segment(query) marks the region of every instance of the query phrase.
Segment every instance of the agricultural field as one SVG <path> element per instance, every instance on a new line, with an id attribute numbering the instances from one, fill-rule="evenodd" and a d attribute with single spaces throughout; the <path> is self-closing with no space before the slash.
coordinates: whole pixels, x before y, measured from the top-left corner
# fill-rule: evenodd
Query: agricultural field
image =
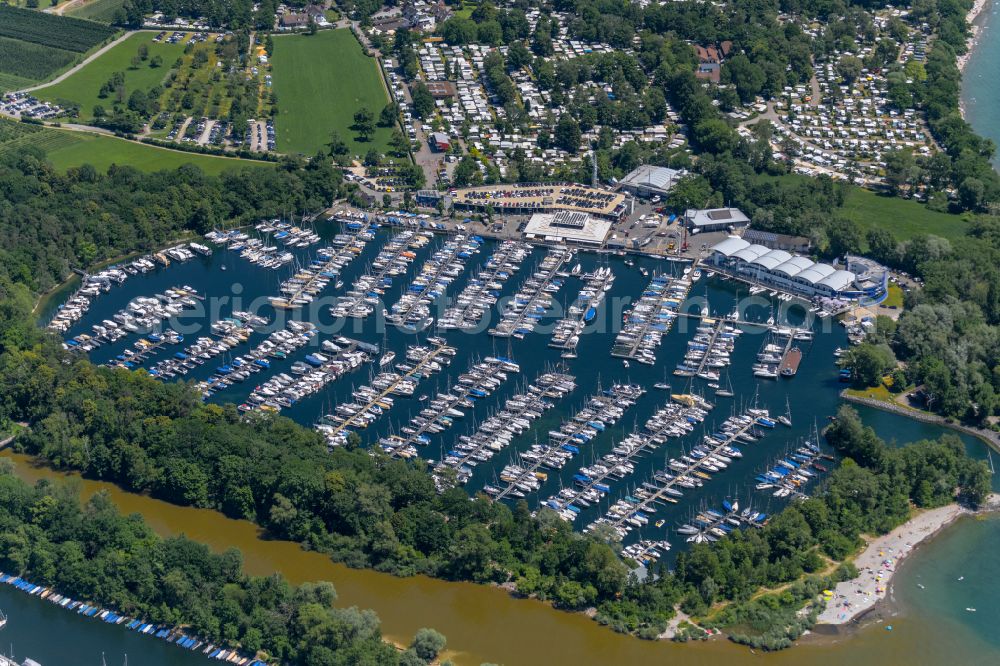
<path id="1" fill-rule="evenodd" d="M 377 117 L 388 100 L 375 60 L 365 56 L 359 43 L 348 29 L 323 30 L 314 35 L 274 36 L 274 52 L 271 59 L 274 89 L 277 97 L 277 114 L 275 118 L 277 151 L 310 155 L 325 149 L 330 140 L 332 130 L 336 130 L 354 154 L 363 156 L 371 148 L 385 153 L 391 134 L 391 129 L 378 127 L 370 141 L 359 141 L 356 132 L 352 129 L 354 112 L 365 106 Z"/>
<path id="2" fill-rule="evenodd" d="M 95 21 L 102 23 L 110 24 L 113 20 L 117 11 L 123 7 L 125 0 L 91 0 L 66 11 L 66 15 L 77 18 Z"/>
<path id="3" fill-rule="evenodd" d="M 0 36 L 80 53 L 84 53 L 114 35 L 116 29 L 95 22 L 66 17 L 61 17 L 37 11 L 16 8 L 0 4 Z"/>
<path id="4" fill-rule="evenodd" d="M 107 26 L 91 22 L 50 15 L 35 11 L 0 5 L 0 91 L 14 90 L 30 86 L 50 78 L 73 65 L 86 53 L 114 35 L 115 30 Z"/>
<path id="5" fill-rule="evenodd" d="M 124 75 L 124 85 L 121 93 L 124 100 L 135 90 L 147 91 L 154 86 L 162 84 L 176 61 L 184 53 L 184 44 L 157 43 L 152 41 L 152 33 L 140 32 L 134 34 L 59 83 L 40 89 L 34 93 L 40 98 L 53 101 L 65 107 L 71 104 L 78 106 L 80 119 L 84 121 L 93 120 L 93 108 L 98 105 L 108 108 L 112 107 L 119 93 L 113 92 L 105 98 L 100 97 L 101 89 L 117 71 Z M 147 59 L 134 64 L 133 59 L 137 58 L 141 45 L 148 49 Z M 159 58 L 160 66 L 154 66 Z"/>
<path id="6" fill-rule="evenodd" d="M 181 152 L 129 141 L 110 136 L 48 128 L 0 119 L 0 155 L 23 145 L 34 146 L 46 152 L 47 158 L 59 171 L 89 163 L 101 172 L 113 164 L 128 165 L 144 171 L 153 171 L 175 168 L 184 164 L 195 164 L 209 174 L 217 174 L 229 169 L 250 168 L 269 168 L 269 163 Z"/>
<path id="7" fill-rule="evenodd" d="M 0 37 L 0 73 L 8 74 L 30 82 L 45 80 L 61 70 L 74 64 L 79 57 L 78 53 L 6 37 Z"/>

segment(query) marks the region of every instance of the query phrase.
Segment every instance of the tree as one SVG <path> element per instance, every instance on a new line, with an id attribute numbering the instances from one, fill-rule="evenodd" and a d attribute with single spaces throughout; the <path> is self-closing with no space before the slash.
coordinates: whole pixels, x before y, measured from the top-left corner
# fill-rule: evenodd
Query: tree
<path id="1" fill-rule="evenodd" d="M 352 127 L 358 134 L 360 141 L 369 141 L 375 131 L 374 114 L 366 107 L 361 107 L 354 115 L 354 124 Z"/>
<path id="2" fill-rule="evenodd" d="M 579 150 L 581 141 L 581 131 L 579 125 L 573 117 L 565 113 L 556 125 L 554 132 L 554 144 L 569 153 L 574 154 Z"/>
<path id="3" fill-rule="evenodd" d="M 853 83 L 860 75 L 864 66 L 862 61 L 855 56 L 849 55 L 844 55 L 837 64 L 836 68 L 839 75 L 849 84 Z"/>
<path id="4" fill-rule="evenodd" d="M 420 657 L 427 662 L 433 661 L 444 648 L 446 645 L 446 640 L 445 636 L 433 629 L 425 628 L 421 628 L 416 633 L 411 646 L 417 654 Z"/>
<path id="5" fill-rule="evenodd" d="M 162 66 L 163 61 L 161 56 L 158 54 L 153 56 L 150 60 L 150 68 L 158 68 Z"/>
<path id="6" fill-rule="evenodd" d="M 330 140 L 327 144 L 330 156 L 337 156 L 346 154 L 349 150 L 346 142 L 342 139 L 337 130 L 332 130 L 330 134 Z"/>
<path id="7" fill-rule="evenodd" d="M 422 82 L 418 82 L 411 87 L 412 105 L 414 112 L 419 118 L 424 119 L 428 118 L 434 111 L 434 99 L 427 86 Z"/>
<path id="8" fill-rule="evenodd" d="M 876 344 L 864 343 L 849 349 L 844 358 L 844 366 L 850 368 L 857 384 L 867 387 L 880 385 L 883 377 L 896 367 L 897 362 L 892 349 L 885 344 Z"/>
<path id="9" fill-rule="evenodd" d="M 390 102 L 384 106 L 380 114 L 379 121 L 379 125 L 386 127 L 391 127 L 396 123 L 398 116 L 398 107 L 396 103 Z"/>

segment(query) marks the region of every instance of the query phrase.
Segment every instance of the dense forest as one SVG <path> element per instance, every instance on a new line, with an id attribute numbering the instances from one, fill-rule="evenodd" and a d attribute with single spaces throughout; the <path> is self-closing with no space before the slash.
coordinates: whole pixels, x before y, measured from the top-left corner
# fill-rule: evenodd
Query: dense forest
<path id="1" fill-rule="evenodd" d="M 111 607 L 124 614 L 171 627 L 183 626 L 192 634 L 260 656 L 276 663 L 329 666 L 367 663 L 415 666 L 431 662 L 444 644 L 439 633 L 421 629 L 409 650 L 402 652 L 382 641 L 378 617 L 371 611 L 335 607 L 336 591 L 329 581 L 292 586 L 279 575 L 252 577 L 243 573 L 241 553 L 234 548 L 215 555 L 204 545 L 181 537 L 160 539 L 139 515 L 121 516 L 106 494 L 97 494 L 83 505 L 70 484 L 54 485 L 44 481 L 33 488 L 16 478 L 6 460 L 0 471 L 0 568 L 42 585 L 51 586 L 63 594 Z"/>
<path id="2" fill-rule="evenodd" d="M 34 292 L 44 292 L 65 279 L 71 269 L 84 267 L 128 253 L 160 247 L 184 232 L 203 233 L 222 221 L 253 220 L 290 211 L 318 211 L 332 201 L 341 183 L 341 175 L 326 160 L 286 161 L 276 168 L 249 168 L 228 172 L 218 178 L 207 177 L 198 167 L 184 167 L 172 172 L 146 173 L 127 166 L 116 166 L 102 174 L 88 165 L 58 173 L 46 162 L 40 149 L 26 147 L 0 155 L 0 278 L 24 284 Z"/>

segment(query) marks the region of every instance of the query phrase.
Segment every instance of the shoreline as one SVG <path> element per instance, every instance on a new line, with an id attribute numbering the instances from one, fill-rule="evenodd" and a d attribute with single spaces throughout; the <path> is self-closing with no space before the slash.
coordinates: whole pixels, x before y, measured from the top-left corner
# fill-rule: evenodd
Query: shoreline
<path id="1" fill-rule="evenodd" d="M 918 513 L 889 533 L 870 540 L 853 561 L 859 572 L 857 577 L 840 583 L 834 588 L 826 609 L 819 616 L 813 632 L 821 635 L 842 634 L 851 628 L 861 625 L 867 616 L 884 605 L 891 596 L 891 588 L 894 577 L 907 557 L 917 549 L 959 518 L 997 509 L 1000 502 L 1000 496 L 991 493 L 981 510 L 973 511 L 955 503 Z"/>
<path id="2" fill-rule="evenodd" d="M 973 6 L 966 16 L 966 22 L 969 26 L 970 31 L 970 35 L 966 42 L 967 52 L 957 57 L 957 66 L 960 72 L 963 73 L 978 43 L 978 38 L 981 31 L 981 26 L 974 23 L 992 3 L 992 0 L 975 0 Z M 960 103 L 960 110 L 964 118 L 964 107 Z"/>

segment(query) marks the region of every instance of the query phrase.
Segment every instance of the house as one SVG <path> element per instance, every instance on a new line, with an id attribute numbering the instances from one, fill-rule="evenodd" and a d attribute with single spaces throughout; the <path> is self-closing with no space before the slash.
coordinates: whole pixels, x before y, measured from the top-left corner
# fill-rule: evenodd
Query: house
<path id="1" fill-rule="evenodd" d="M 736 208 L 719 208 L 715 209 L 688 209 L 684 215 L 684 222 L 693 233 L 732 230 L 748 226 L 750 220 L 743 212 Z"/>
<path id="2" fill-rule="evenodd" d="M 280 19 L 280 25 L 282 28 L 291 29 L 303 28 L 307 27 L 310 21 L 310 16 L 306 13 L 284 13 Z"/>
<path id="3" fill-rule="evenodd" d="M 713 83 L 719 83 L 721 74 L 721 64 L 723 57 L 720 53 L 721 50 L 712 45 L 706 46 L 694 45 L 695 54 L 698 60 L 698 65 L 695 73 L 697 78 L 710 81 Z M 728 52 L 732 47 L 731 41 L 725 51 Z"/>
<path id="4" fill-rule="evenodd" d="M 450 148 L 450 137 L 446 134 L 442 132 L 432 132 L 429 138 L 431 147 L 440 152 L 447 152 Z"/>

